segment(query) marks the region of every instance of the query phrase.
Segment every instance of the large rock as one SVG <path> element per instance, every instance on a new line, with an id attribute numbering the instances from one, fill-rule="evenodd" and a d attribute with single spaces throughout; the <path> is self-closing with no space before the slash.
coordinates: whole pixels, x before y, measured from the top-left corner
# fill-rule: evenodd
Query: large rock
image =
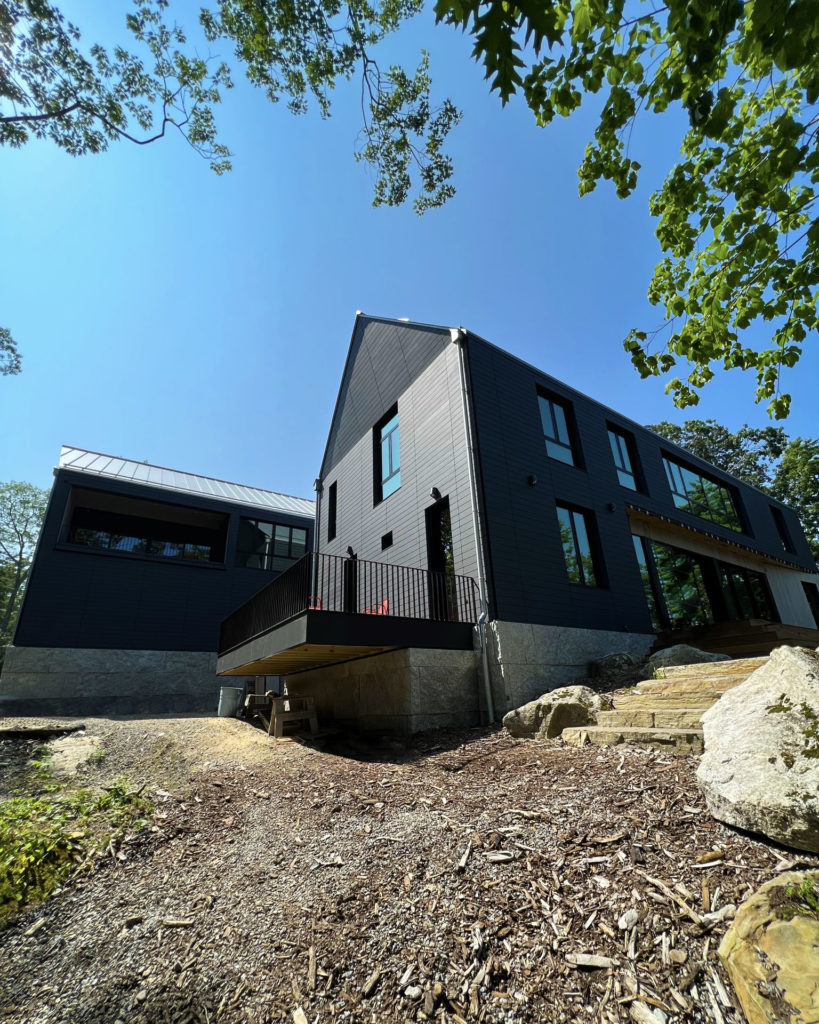
<path id="1" fill-rule="evenodd" d="M 595 724 L 596 713 L 608 706 L 607 702 L 590 688 L 582 685 L 573 685 L 559 688 L 544 694 L 538 698 L 506 714 L 503 720 L 504 728 L 515 738 L 550 738 L 559 736 L 565 727 Z"/>
<path id="2" fill-rule="evenodd" d="M 719 954 L 728 972 L 745 1015 L 749 1024 L 783 1024 L 788 1021 L 812 1024 L 819 1023 L 819 921 L 794 895 L 806 881 L 813 891 L 819 893 L 819 876 L 792 871 L 766 883 L 740 907 L 719 948 Z"/>
<path id="3" fill-rule="evenodd" d="M 761 834 L 791 847 L 819 853 L 819 654 L 805 649 L 785 647 L 774 650 L 767 664 L 756 670 L 745 682 L 727 691 L 702 717 L 705 749 L 697 774 L 698 782 L 712 814 L 721 821 Z"/>
<path id="4" fill-rule="evenodd" d="M 654 678 L 656 670 L 668 667 L 731 660 L 728 655 L 709 652 L 684 644 L 679 644 L 655 652 L 647 660 L 644 667 L 644 678 Z"/>

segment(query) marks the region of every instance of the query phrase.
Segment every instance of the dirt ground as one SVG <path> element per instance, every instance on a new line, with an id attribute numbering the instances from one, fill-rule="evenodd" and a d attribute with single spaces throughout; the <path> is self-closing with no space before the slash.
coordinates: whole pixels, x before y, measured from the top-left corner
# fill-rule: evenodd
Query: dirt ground
<path id="1" fill-rule="evenodd" d="M 46 902 L 17 915 L 0 935 L 0 1021 L 30 1024 L 239 1024 L 357 1022 L 612 1022 L 743 1022 L 715 952 L 736 905 L 766 880 L 789 866 L 819 864 L 719 825 L 706 811 L 695 784 L 696 759 L 629 748 L 570 748 L 557 741 L 516 741 L 495 730 L 441 731 L 405 743 L 337 739 L 320 749 L 294 742 L 275 742 L 243 722 L 208 718 L 162 718 L 146 720 L 88 719 L 85 733 L 57 743 L 57 765 L 93 786 L 122 777 L 145 787 L 158 809 L 153 829 L 113 851 L 94 872 L 77 875 Z M 18 779 L 8 741 L 1 753 L 7 784 Z M 78 742 L 91 759 L 71 755 Z"/>

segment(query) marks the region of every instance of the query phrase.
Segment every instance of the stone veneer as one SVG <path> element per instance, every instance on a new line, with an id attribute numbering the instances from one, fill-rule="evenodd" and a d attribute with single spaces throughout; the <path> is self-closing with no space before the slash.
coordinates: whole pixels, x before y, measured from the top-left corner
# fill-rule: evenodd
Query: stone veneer
<path id="1" fill-rule="evenodd" d="M 0 683 L 0 713 L 16 715 L 97 715 L 205 711 L 216 714 L 220 687 L 225 681 L 216 676 L 216 653 L 204 652 L 19 647 L 9 646 L 6 652 Z M 241 685 L 244 679 L 237 679 L 234 684 Z"/>
<path id="2" fill-rule="evenodd" d="M 286 676 L 288 694 L 315 696 L 319 718 L 331 719 L 335 723 L 369 731 L 388 730 L 406 734 L 443 726 L 471 726 L 479 723 L 478 660 L 474 652 L 411 648 L 388 652 Z"/>
<path id="3" fill-rule="evenodd" d="M 588 663 L 615 652 L 627 652 L 638 658 L 646 655 L 655 641 L 655 635 L 502 621 L 491 621 L 487 629 L 487 648 L 496 719 L 500 719 L 505 712 L 518 707 L 548 691 L 586 677 Z"/>

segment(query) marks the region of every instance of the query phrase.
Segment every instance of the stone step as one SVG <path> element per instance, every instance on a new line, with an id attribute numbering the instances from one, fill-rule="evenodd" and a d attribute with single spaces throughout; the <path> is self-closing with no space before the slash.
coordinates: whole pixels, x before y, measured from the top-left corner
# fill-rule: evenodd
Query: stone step
<path id="1" fill-rule="evenodd" d="M 657 678 L 668 679 L 682 677 L 689 678 L 702 676 L 708 677 L 731 676 L 741 674 L 749 675 L 768 661 L 768 656 L 760 657 L 735 659 L 718 662 L 708 662 L 689 665 L 683 665 L 671 666 L 657 669 Z"/>
<path id="2" fill-rule="evenodd" d="M 703 735 L 701 729 L 657 729 L 630 727 L 620 728 L 609 728 L 602 726 L 569 727 L 563 730 L 562 736 L 566 743 L 575 746 L 582 746 L 588 743 L 595 745 L 608 745 L 631 744 L 656 748 L 674 754 L 701 754 L 703 750 Z"/>
<path id="3" fill-rule="evenodd" d="M 597 725 L 604 728 L 615 729 L 634 727 L 639 728 L 684 730 L 700 728 L 700 720 L 705 708 L 663 708 L 637 709 L 630 707 L 597 713 Z"/>
<path id="4" fill-rule="evenodd" d="M 634 691 L 613 696 L 613 706 L 615 710 L 625 709 L 644 710 L 697 709 L 703 710 L 713 705 L 719 697 L 723 691 L 708 690 L 677 693 L 673 692 L 664 692 L 644 694 Z"/>
<path id="5" fill-rule="evenodd" d="M 722 677 L 703 677 L 664 679 L 646 680 L 638 683 L 635 692 L 641 694 L 683 693 L 696 692 L 705 693 L 710 692 L 714 693 L 716 698 L 728 689 L 735 687 L 744 682 L 747 676 L 732 677 L 724 676 Z"/>

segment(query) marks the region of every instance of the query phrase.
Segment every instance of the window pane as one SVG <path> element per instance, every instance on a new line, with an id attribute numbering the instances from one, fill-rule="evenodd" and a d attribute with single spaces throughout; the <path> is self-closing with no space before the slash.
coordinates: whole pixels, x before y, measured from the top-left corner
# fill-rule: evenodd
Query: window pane
<path id="1" fill-rule="evenodd" d="M 555 402 L 551 403 L 557 434 L 557 440 L 561 441 L 564 445 L 569 446 L 570 442 L 565 412 L 562 406 Z"/>
<path id="2" fill-rule="evenodd" d="M 574 461 L 571 449 L 563 446 L 556 442 L 547 438 L 545 442 L 547 453 L 550 457 L 569 465 L 574 465 Z"/>
<path id="3" fill-rule="evenodd" d="M 400 432 L 396 423 L 396 427 L 390 436 L 391 456 L 391 467 L 393 471 L 397 470 L 400 466 L 399 434 Z"/>
<path id="4" fill-rule="evenodd" d="M 630 472 L 618 468 L 617 473 L 619 483 L 623 486 L 636 491 L 636 485 L 634 477 Z"/>
<path id="5" fill-rule="evenodd" d="M 596 582 L 592 560 L 591 548 L 587 532 L 585 517 L 582 513 L 573 512 L 572 516 L 574 524 L 578 550 L 584 583 L 590 586 L 596 586 Z"/>
<path id="6" fill-rule="evenodd" d="M 388 480 L 384 481 L 382 489 L 383 496 L 385 498 L 395 492 L 401 485 L 400 471 L 396 471 Z"/>
<path id="7" fill-rule="evenodd" d="M 291 552 L 294 558 L 300 558 L 306 553 L 307 537 L 307 530 L 293 527 L 292 530 L 292 537 Z"/>
<path id="8" fill-rule="evenodd" d="M 389 438 L 382 438 L 381 447 L 382 482 L 391 476 L 390 451 L 390 447 Z"/>
<path id="9" fill-rule="evenodd" d="M 568 509 L 557 505 L 557 512 L 566 567 L 569 581 L 575 583 L 582 583 L 581 570 L 572 527 L 571 514 Z"/>
<path id="10" fill-rule="evenodd" d="M 290 557 L 290 527 L 279 525 L 275 525 L 275 538 L 273 548 L 274 556 Z"/>
<path id="11" fill-rule="evenodd" d="M 658 633 L 662 628 L 662 623 L 652 580 L 649 569 L 644 540 L 638 536 L 633 536 L 634 547 L 640 571 L 641 579 L 648 607 L 653 629 Z"/>

